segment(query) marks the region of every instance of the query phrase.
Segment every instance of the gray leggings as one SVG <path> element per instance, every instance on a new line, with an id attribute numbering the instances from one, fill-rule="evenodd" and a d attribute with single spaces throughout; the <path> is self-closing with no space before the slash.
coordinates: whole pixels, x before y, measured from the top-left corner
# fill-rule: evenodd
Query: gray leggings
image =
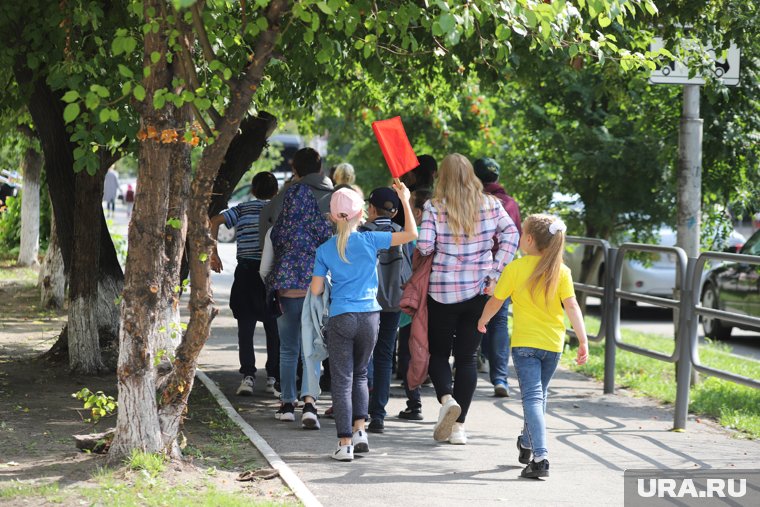
<path id="1" fill-rule="evenodd" d="M 329 356 L 331 381 L 331 392 L 338 439 L 352 437 L 353 421 L 368 418 L 368 408 L 367 366 L 377 339 L 379 320 L 379 312 L 349 312 L 329 318 L 325 331 Z"/>

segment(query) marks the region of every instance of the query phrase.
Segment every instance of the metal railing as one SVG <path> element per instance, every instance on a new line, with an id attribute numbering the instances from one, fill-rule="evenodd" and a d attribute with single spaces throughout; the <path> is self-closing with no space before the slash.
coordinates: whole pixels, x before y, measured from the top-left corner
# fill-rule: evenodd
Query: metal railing
<path id="1" fill-rule="evenodd" d="M 715 318 L 732 323 L 760 327 L 760 318 L 704 307 L 700 305 L 702 274 L 708 260 L 735 262 L 760 265 L 760 256 L 708 252 L 701 254 L 699 258 L 688 258 L 682 248 L 624 242 L 619 248 L 613 248 L 604 240 L 571 236 L 566 239 L 568 243 L 602 248 L 605 271 L 603 286 L 594 286 L 575 282 L 576 290 L 602 297 L 600 332 L 596 337 L 588 337 L 596 341 L 604 340 L 605 348 L 604 375 L 604 392 L 608 394 L 614 393 L 615 364 L 616 350 L 620 349 L 676 365 L 676 398 L 674 420 L 674 429 L 684 429 L 687 417 L 692 366 L 698 372 L 747 386 L 760 389 L 760 380 L 709 367 L 701 364 L 699 355 L 698 328 L 700 316 Z M 621 338 L 620 327 L 620 300 L 627 300 L 646 303 L 677 311 L 675 343 L 673 353 L 669 354 L 626 343 Z M 674 298 L 664 298 L 620 289 L 625 254 L 634 252 L 675 254 L 675 275 Z M 567 333 L 574 337 L 572 330 Z"/>

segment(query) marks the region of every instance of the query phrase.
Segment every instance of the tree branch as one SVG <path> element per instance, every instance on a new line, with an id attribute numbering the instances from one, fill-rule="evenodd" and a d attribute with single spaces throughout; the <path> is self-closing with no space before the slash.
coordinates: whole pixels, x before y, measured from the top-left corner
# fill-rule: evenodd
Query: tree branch
<path id="1" fill-rule="evenodd" d="M 201 47 L 203 51 L 204 57 L 209 63 L 216 59 L 215 54 L 209 40 L 202 18 L 200 8 L 196 2 L 191 8 L 193 25 L 196 33 L 197 33 Z"/>

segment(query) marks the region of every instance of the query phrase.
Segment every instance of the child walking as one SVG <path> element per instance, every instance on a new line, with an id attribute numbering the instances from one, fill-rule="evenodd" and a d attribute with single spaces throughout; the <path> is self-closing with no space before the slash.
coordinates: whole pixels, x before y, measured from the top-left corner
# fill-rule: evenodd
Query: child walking
<path id="1" fill-rule="evenodd" d="M 339 446 L 330 457 L 340 461 L 352 461 L 355 453 L 370 452 L 365 427 L 368 411 L 367 365 L 378 336 L 380 306 L 377 302 L 378 279 L 376 267 L 378 250 L 387 249 L 416 239 L 417 231 L 409 204 L 410 193 L 404 184 L 399 183 L 393 185 L 408 217 L 402 232 L 357 232 L 364 204 L 360 195 L 352 189 L 344 188 L 333 193 L 330 203 L 330 215 L 337 227 L 337 235 L 328 240 L 317 249 L 310 291 L 316 296 L 324 291 L 325 277 L 330 273 L 332 282 L 329 320 L 324 330 L 330 359 L 331 389 Z"/>
<path id="2" fill-rule="evenodd" d="M 580 342 L 576 359 L 577 364 L 584 364 L 588 357 L 587 338 L 583 318 L 575 296 L 570 269 L 562 263 L 566 226 L 560 219 L 547 215 L 536 214 L 528 217 L 523 223 L 520 247 L 525 255 L 507 265 L 499 279 L 493 295 L 488 301 L 478 322 L 478 330 L 484 333 L 490 320 L 498 311 L 506 299 L 511 297 L 514 315 L 512 341 L 512 356 L 521 392 L 524 417 L 524 428 L 517 440 L 519 462 L 527 465 L 521 472 L 521 477 L 536 478 L 549 476 L 549 467 L 545 419 L 548 386 L 558 364 L 563 348 L 565 331 L 563 307 Z"/>

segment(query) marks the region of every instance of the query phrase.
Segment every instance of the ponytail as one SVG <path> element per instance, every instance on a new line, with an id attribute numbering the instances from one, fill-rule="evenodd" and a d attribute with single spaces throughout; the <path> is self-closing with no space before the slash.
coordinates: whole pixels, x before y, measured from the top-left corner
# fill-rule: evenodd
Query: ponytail
<path id="1" fill-rule="evenodd" d="M 532 296 L 540 284 L 546 302 L 555 297 L 557 293 L 565 243 L 565 227 L 561 220 L 548 215 L 536 214 L 530 216 L 524 221 L 523 232 L 532 236 L 541 255 L 538 263 L 527 281 L 528 286 Z"/>
<path id="2" fill-rule="evenodd" d="M 346 255 L 346 249 L 349 237 L 354 230 L 355 230 L 362 215 L 360 212 L 355 218 L 349 220 L 341 219 L 336 221 L 337 233 L 336 244 L 339 256 L 345 263 L 350 263 Z"/>

